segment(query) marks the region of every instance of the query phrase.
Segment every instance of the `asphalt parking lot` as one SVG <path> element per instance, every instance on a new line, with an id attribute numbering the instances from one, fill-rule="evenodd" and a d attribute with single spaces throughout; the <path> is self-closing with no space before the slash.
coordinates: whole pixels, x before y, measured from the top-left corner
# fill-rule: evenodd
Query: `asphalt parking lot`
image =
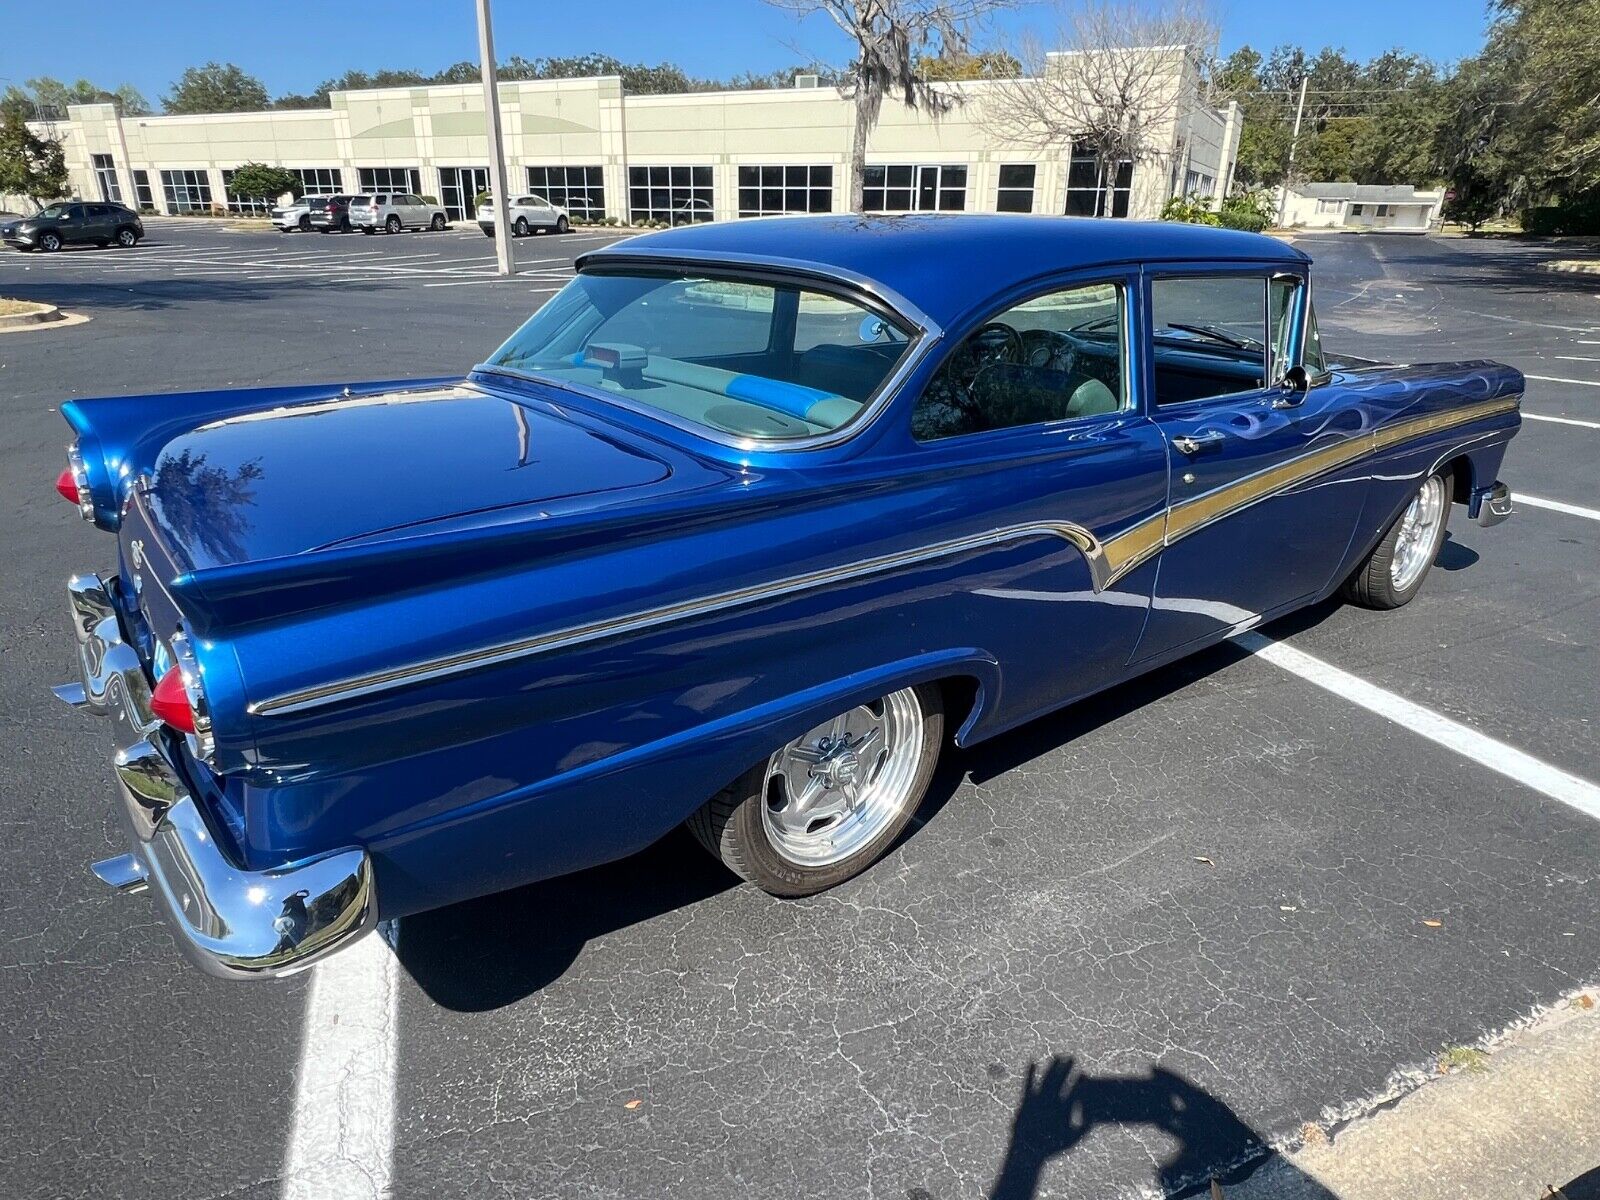
<path id="1" fill-rule="evenodd" d="M 1600 485 L 1600 279 L 1539 271 L 1550 248 L 1502 241 L 1333 235 L 1306 237 L 1326 344 L 1392 361 L 1498 357 L 1529 374 L 1525 424 L 1502 473 L 1522 499 L 1512 521 L 1484 531 L 1461 517 L 1418 601 L 1389 615 L 1324 605 L 945 760 L 915 833 L 865 876 L 810 901 L 779 902 L 733 882 L 684 835 L 620 864 L 415 918 L 310 974 L 273 987 L 220 984 L 183 966 L 147 899 L 112 896 L 86 865 L 122 847 L 109 799 L 107 731 L 55 704 L 47 689 L 73 672 L 61 590 L 67 574 L 103 566 L 104 543 L 52 491 L 67 432 L 53 406 L 74 396 L 447 374 L 480 360 L 569 275 L 572 256 L 615 235 L 579 234 L 516 243 L 531 274 L 500 281 L 478 230 L 372 238 L 232 232 L 209 222 L 159 222 L 135 250 L 0 255 L 0 295 L 53 302 L 94 318 L 74 328 L 0 336 L 0 722 L 6 899 L 0 910 L 1 1195 L 285 1198 L 383 1194 L 408 1197 L 1093 1197 L 1180 1194 L 1310 1123 L 1361 1113 L 1428 1073 L 1435 1058 L 1600 980 L 1599 810 L 1583 811 L 1600 775 Z M 1498 740 L 1450 746 L 1418 736 L 1420 710 Z M 1315 681 L 1270 642 L 1345 672 Z M 363 469 L 383 485 L 381 447 Z"/>

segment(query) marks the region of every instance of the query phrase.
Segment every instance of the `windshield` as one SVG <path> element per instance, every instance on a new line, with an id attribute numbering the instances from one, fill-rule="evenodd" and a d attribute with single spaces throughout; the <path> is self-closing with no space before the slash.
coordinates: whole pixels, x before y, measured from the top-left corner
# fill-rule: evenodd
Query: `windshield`
<path id="1" fill-rule="evenodd" d="M 901 324 L 850 300 L 799 286 L 720 277 L 643 272 L 581 274 L 538 312 L 495 353 L 487 364 L 613 395 L 727 435 L 779 440 L 825 433 L 847 424 L 866 406 L 907 351 L 912 335 Z"/>

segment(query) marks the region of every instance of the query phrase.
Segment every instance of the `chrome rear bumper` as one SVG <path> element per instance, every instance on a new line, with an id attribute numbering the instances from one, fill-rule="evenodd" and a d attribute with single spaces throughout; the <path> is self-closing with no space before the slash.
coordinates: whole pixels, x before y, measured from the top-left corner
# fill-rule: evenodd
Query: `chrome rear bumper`
<path id="1" fill-rule="evenodd" d="M 1474 492 L 1469 505 L 1469 516 L 1482 526 L 1488 527 L 1498 524 L 1513 515 L 1514 509 L 1512 494 L 1507 484 L 1498 481 L 1492 485 Z"/>
<path id="2" fill-rule="evenodd" d="M 124 640 L 113 599 L 118 580 L 73 576 L 68 586 L 82 682 L 57 686 L 54 693 L 70 705 L 113 718 L 116 739 L 115 776 L 134 851 L 94 864 L 95 875 L 120 891 L 154 890 L 185 954 L 206 973 L 223 978 L 272 978 L 294 973 L 356 940 L 374 927 L 377 918 L 371 861 L 363 849 L 349 848 L 261 872 L 240 869 L 218 845 L 150 713 L 150 683 L 134 649 Z"/>

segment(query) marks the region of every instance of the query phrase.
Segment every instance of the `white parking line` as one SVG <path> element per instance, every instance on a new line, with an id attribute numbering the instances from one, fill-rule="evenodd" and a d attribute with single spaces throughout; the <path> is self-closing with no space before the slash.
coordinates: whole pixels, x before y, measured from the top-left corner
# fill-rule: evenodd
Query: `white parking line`
<path id="1" fill-rule="evenodd" d="M 1559 377 L 1550 377 L 1539 375 L 1525 374 L 1525 378 L 1543 381 L 1564 383 L 1595 387 L 1600 387 L 1600 381 L 1574 379 Z"/>
<path id="2" fill-rule="evenodd" d="M 370 936 L 313 968 L 292 1117 L 292 1130 L 284 1161 L 281 1200 L 378 1200 L 388 1197 L 392 1167 L 397 1032 L 398 966 L 394 953 L 381 937 Z"/>
<path id="3" fill-rule="evenodd" d="M 1595 818 L 1600 820 L 1600 787 L 1500 741 L 1483 734 L 1306 653 L 1255 631 L 1238 634 L 1231 640 L 1259 658 L 1393 722 L 1472 761 Z"/>
<path id="4" fill-rule="evenodd" d="M 1548 416 L 1530 413 L 1523 411 L 1521 415 L 1523 419 L 1537 421 L 1562 424 L 1600 430 L 1600 422 L 1561 417 Z"/>
<path id="5" fill-rule="evenodd" d="M 1578 506 L 1534 496 L 1519 492 L 1513 492 L 1514 502 L 1520 502 L 1535 507 L 1600 521 L 1600 510 Z"/>

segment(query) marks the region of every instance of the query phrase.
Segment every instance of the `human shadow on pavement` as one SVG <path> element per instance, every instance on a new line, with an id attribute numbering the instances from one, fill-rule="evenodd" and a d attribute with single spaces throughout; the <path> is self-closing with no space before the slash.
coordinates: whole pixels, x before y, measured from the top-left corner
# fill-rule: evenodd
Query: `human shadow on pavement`
<path id="1" fill-rule="evenodd" d="M 645 850 L 620 861 L 402 919 L 395 942 L 397 958 L 431 999 L 448 1009 L 471 1012 L 492 1010 L 518 1002 L 560 978 L 591 939 L 707 899 L 740 882 L 679 829 Z"/>
<path id="2" fill-rule="evenodd" d="M 1099 1126 L 1118 1125 L 1134 1129 L 1144 1140 L 1151 1129 L 1167 1136 L 1173 1145 L 1156 1167 L 1155 1183 L 1167 1198 L 1214 1195 L 1213 1181 L 1220 1186 L 1240 1182 L 1271 1161 L 1293 1200 L 1338 1200 L 1335 1195 L 1278 1157 L 1258 1134 L 1221 1101 L 1174 1071 L 1154 1065 L 1143 1075 L 1097 1076 L 1077 1069 L 1072 1057 L 1053 1056 L 1048 1062 L 1028 1064 L 1009 1143 L 989 1200 L 1030 1200 L 1039 1195 L 1045 1167 L 1081 1143 Z"/>

